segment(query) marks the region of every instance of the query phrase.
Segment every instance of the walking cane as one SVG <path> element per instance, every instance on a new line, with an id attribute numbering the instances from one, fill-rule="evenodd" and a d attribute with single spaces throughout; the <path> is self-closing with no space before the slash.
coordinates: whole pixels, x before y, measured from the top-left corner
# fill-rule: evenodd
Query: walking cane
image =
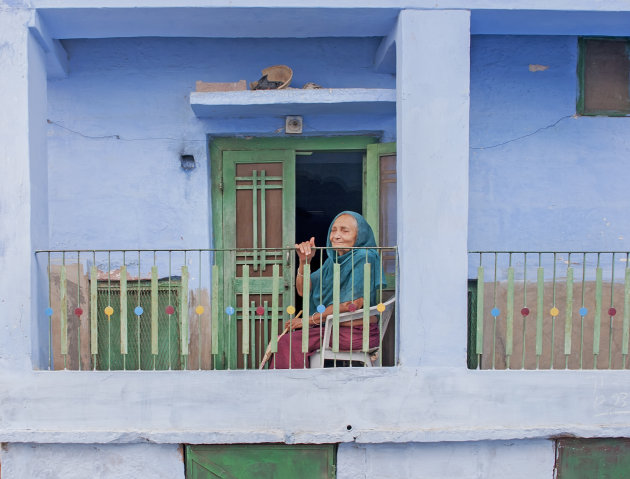
<path id="1" fill-rule="evenodd" d="M 270 341 L 270 342 L 263 357 L 258 370 L 262 369 L 271 356 L 272 352 L 272 341 Z M 287 325 L 281 334 L 278 336 L 277 341 L 289 331 L 289 326 L 287 323 Z M 298 312 L 298 314 L 293 318 L 295 319 L 299 318 L 302 314 L 302 310 Z"/>

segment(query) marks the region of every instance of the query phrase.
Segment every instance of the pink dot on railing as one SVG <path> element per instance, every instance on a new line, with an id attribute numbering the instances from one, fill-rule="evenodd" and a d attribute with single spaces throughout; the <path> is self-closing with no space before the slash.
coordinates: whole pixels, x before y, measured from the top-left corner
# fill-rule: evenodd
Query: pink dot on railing
<path id="1" fill-rule="evenodd" d="M 529 308 L 525 307 L 521 309 L 521 315 L 525 317 L 529 315 L 530 313 L 530 312 Z"/>
<path id="2" fill-rule="evenodd" d="M 165 309 L 166 314 L 171 315 L 175 312 L 174 307 L 172 305 L 168 305 Z"/>
<path id="3" fill-rule="evenodd" d="M 348 311 L 353 312 L 357 310 L 357 307 L 355 303 L 352 302 L 348 304 Z"/>
<path id="4" fill-rule="evenodd" d="M 255 311 L 257 315 L 263 315 L 265 311 L 264 307 L 260 306 L 258 306 Z"/>
<path id="5" fill-rule="evenodd" d="M 615 308 L 614 307 L 610 307 L 612 308 L 609 308 L 608 313 L 609 316 L 615 316 L 617 312 Z"/>
<path id="6" fill-rule="evenodd" d="M 74 310 L 74 314 L 79 317 L 83 314 L 83 312 L 82 308 L 79 308 L 79 307 Z"/>

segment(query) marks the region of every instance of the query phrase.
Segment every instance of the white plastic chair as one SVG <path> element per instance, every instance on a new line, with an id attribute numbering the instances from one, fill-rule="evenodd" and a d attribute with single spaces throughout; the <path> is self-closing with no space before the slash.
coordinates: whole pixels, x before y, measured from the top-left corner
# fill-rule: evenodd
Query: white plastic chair
<path id="1" fill-rule="evenodd" d="M 322 347 L 310 356 L 310 368 L 323 368 L 325 359 L 354 361 L 358 361 L 363 363 L 365 367 L 372 367 L 376 361 L 371 358 L 379 350 L 379 346 L 371 348 L 366 352 L 359 350 L 333 352 L 330 344 L 330 340 L 332 332 L 333 319 L 333 315 L 328 315 L 326 319 Z M 380 336 L 382 340 L 387 329 L 394 308 L 395 296 L 384 302 L 385 309 L 382 313 L 382 318 Z M 359 309 L 353 312 L 347 312 L 339 314 L 339 322 L 341 323 L 363 318 L 363 309 Z M 379 317 L 381 313 L 377 311 L 376 306 L 370 308 L 370 316 L 375 316 Z"/>

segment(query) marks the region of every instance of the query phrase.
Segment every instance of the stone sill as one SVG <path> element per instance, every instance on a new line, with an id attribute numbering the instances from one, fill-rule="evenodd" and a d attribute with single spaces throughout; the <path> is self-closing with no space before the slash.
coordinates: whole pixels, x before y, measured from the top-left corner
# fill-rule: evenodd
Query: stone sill
<path id="1" fill-rule="evenodd" d="M 210 92 L 192 92 L 190 96 L 191 107 L 198 118 L 229 118 L 275 116 L 298 115 L 313 115 L 366 114 L 382 115 L 395 114 L 396 108 L 396 89 L 374 89 L 350 88 L 348 89 L 326 89 L 304 90 L 299 89 L 256 91 Z"/>

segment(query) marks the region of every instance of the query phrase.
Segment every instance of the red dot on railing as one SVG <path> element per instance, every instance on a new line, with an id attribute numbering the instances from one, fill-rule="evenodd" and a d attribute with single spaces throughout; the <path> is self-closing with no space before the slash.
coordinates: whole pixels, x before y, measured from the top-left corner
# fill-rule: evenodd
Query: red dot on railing
<path id="1" fill-rule="evenodd" d="M 615 308 L 614 307 L 610 307 L 612 308 L 609 308 L 608 313 L 609 316 L 615 316 L 617 312 Z"/>
<path id="2" fill-rule="evenodd" d="M 265 311 L 264 307 L 260 306 L 258 306 L 255 311 L 257 315 L 263 315 Z"/>
<path id="3" fill-rule="evenodd" d="M 521 315 L 525 317 L 529 315 L 530 313 L 530 312 L 529 308 L 525 307 L 521 309 Z"/>
<path id="4" fill-rule="evenodd" d="M 175 312 L 174 307 L 170 305 L 168 305 L 165 309 L 166 314 L 171 315 Z"/>
<path id="5" fill-rule="evenodd" d="M 74 310 L 74 314 L 78 317 L 80 317 L 83 313 L 83 312 L 82 308 L 77 308 Z"/>

